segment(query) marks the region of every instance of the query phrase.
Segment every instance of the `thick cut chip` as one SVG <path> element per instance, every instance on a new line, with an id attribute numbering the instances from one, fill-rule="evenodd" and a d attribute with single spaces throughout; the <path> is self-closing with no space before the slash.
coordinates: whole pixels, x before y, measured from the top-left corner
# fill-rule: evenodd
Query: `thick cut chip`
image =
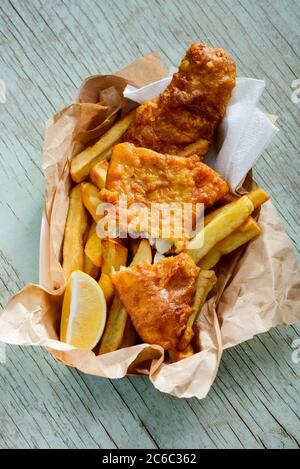
<path id="1" fill-rule="evenodd" d="M 100 161 L 108 160 L 110 158 L 111 148 L 121 137 L 127 129 L 134 117 L 135 111 L 132 111 L 121 119 L 115 124 L 103 135 L 100 138 L 95 144 L 87 148 L 73 158 L 71 162 L 71 175 L 73 180 L 78 183 L 83 181 L 88 175 L 93 166 Z"/>
<path id="2" fill-rule="evenodd" d="M 186 328 L 188 320 L 193 311 L 192 305 L 195 293 L 195 284 L 200 270 L 194 263 L 188 255 L 183 253 L 177 256 L 164 259 L 153 265 L 143 263 L 119 272 L 112 276 L 113 282 L 119 294 L 121 301 L 131 318 L 137 332 L 144 342 L 161 345 L 165 350 L 176 349 Z"/>
<path id="3" fill-rule="evenodd" d="M 104 160 L 105 161 L 101 161 L 98 163 L 91 169 L 90 174 L 90 178 L 93 183 L 100 189 L 104 188 L 105 186 L 106 179 L 108 167 L 109 165 L 108 161 Z"/>
<path id="4" fill-rule="evenodd" d="M 70 195 L 69 206 L 65 229 L 63 251 L 63 268 L 66 279 L 68 279 L 72 272 L 76 270 L 82 270 L 84 263 L 84 240 L 88 227 L 88 223 L 87 214 L 85 210 L 79 185 L 76 185 L 71 191 Z"/>

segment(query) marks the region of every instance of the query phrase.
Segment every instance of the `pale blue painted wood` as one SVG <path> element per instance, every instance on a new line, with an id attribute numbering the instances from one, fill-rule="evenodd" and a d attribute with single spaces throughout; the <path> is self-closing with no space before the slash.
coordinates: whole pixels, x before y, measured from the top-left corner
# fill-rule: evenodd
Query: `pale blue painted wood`
<path id="1" fill-rule="evenodd" d="M 87 75 L 108 72 L 121 68 L 142 54 L 156 50 L 168 66 L 177 64 L 185 49 L 191 42 L 199 40 L 224 47 L 237 59 L 239 74 L 267 79 L 267 88 L 262 99 L 262 107 L 270 113 L 279 114 L 281 133 L 256 165 L 254 173 L 258 182 L 270 192 L 296 248 L 300 248 L 298 213 L 300 202 L 299 179 L 299 107 L 290 100 L 292 80 L 300 77 L 300 1 L 287 0 L 225 0 L 133 0 L 99 1 L 75 0 L 28 1 L 5 0 L 0 3 L 0 76 L 7 83 L 7 103 L 0 106 L 0 306 L 28 281 L 38 281 L 38 248 L 40 221 L 43 202 L 43 178 L 40 168 L 41 149 L 45 120 L 70 101 L 76 89 Z M 134 378 L 112 381 L 87 376 L 58 364 L 42 349 L 7 347 L 7 363 L 0 365 L 0 447 L 34 447 L 123 448 L 142 447 L 151 448 L 254 447 L 283 448 L 298 447 L 300 439 L 298 382 L 300 365 L 292 362 L 292 343 L 299 335 L 298 327 L 281 327 L 224 353 L 218 377 L 208 397 L 204 401 L 176 399 L 156 391 L 146 378 Z"/>

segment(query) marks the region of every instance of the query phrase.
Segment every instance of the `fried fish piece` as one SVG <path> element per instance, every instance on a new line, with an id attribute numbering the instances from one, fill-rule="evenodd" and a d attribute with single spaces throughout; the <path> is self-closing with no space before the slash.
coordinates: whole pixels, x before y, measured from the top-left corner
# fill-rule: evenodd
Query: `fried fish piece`
<path id="1" fill-rule="evenodd" d="M 226 108 L 236 82 L 236 66 L 234 60 L 223 50 L 219 48 L 211 48 L 204 44 L 195 43 L 189 48 L 179 67 L 179 71 L 174 74 L 171 82 L 159 98 L 144 103 L 137 108 L 135 117 L 124 136 L 123 141 L 131 142 L 138 146 L 149 148 L 158 152 L 188 156 L 196 152 L 201 157 L 207 153 L 212 142 L 216 128 L 224 116 Z"/>
<path id="2" fill-rule="evenodd" d="M 114 202 L 116 194 L 124 194 L 129 198 L 128 203 L 141 202 L 147 205 L 152 202 L 166 203 L 175 202 L 203 203 L 207 207 L 211 206 L 220 198 L 229 192 L 228 184 L 218 173 L 200 161 L 197 154 L 187 158 L 173 155 L 164 155 L 145 148 L 139 148 L 129 143 L 122 143 L 114 147 L 107 175 L 106 186 L 100 193 L 100 197 L 103 201 Z"/>
<path id="3" fill-rule="evenodd" d="M 193 312 L 192 305 L 195 293 L 195 286 L 200 270 L 187 254 L 181 253 L 180 255 L 163 259 L 154 265 L 143 263 L 116 273 L 111 277 L 118 292 L 121 301 L 129 315 L 137 332 L 144 342 L 161 345 L 165 350 L 177 349 L 186 328 L 189 317 Z"/>
<path id="4" fill-rule="evenodd" d="M 204 208 L 211 206 L 228 192 L 229 188 L 225 180 L 216 172 L 200 161 L 197 155 L 185 158 L 173 155 L 164 155 L 145 148 L 139 148 L 129 143 L 124 143 L 114 146 L 106 180 L 106 187 L 100 191 L 101 201 L 116 204 L 119 200 L 120 195 L 127 196 L 127 205 L 141 203 L 150 208 L 152 203 L 163 204 L 176 204 L 191 203 L 194 211 L 196 212 L 196 204 L 204 204 Z"/>

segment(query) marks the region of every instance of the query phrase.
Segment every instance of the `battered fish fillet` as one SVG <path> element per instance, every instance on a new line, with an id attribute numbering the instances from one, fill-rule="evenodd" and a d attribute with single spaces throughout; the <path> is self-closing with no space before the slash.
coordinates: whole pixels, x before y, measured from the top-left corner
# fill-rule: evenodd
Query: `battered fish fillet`
<path id="1" fill-rule="evenodd" d="M 178 73 L 174 74 L 171 82 L 158 99 L 144 103 L 137 108 L 135 119 L 124 136 L 123 141 L 131 142 L 138 146 L 149 148 L 158 152 L 186 156 L 195 153 L 202 157 L 206 154 L 212 142 L 216 128 L 225 114 L 226 108 L 236 81 L 236 65 L 232 58 L 222 49 L 209 47 L 205 44 L 193 44 L 188 50 L 180 65 Z"/>
<path id="2" fill-rule="evenodd" d="M 195 208 L 197 204 L 204 204 L 205 208 L 211 206 L 219 199 L 228 193 L 229 188 L 225 180 L 215 171 L 200 161 L 197 155 L 185 158 L 172 155 L 164 155 L 145 148 L 139 148 L 129 143 L 124 143 L 114 146 L 106 180 L 106 188 L 101 190 L 100 197 L 102 201 L 116 204 L 120 195 L 126 195 L 128 204 L 142 203 L 149 208 L 151 203 L 168 204 L 176 202 L 180 204 L 189 203 Z"/>
<path id="3" fill-rule="evenodd" d="M 122 303 L 130 316 L 134 326 L 137 332 L 144 342 L 161 345 L 165 350 L 176 349 L 186 328 L 188 319 L 192 312 L 191 306 L 195 293 L 195 284 L 200 270 L 187 254 L 183 253 L 177 256 L 164 259 L 153 265 L 144 263 L 118 272 L 112 276 L 112 280 L 118 292 Z"/>

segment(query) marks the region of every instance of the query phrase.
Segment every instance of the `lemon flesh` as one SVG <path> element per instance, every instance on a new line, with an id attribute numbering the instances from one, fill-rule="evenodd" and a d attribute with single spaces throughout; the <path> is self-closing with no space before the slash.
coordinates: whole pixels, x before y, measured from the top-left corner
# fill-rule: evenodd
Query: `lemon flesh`
<path id="1" fill-rule="evenodd" d="M 74 271 L 70 276 L 66 288 L 63 303 L 61 323 L 61 341 L 65 342 L 77 348 L 91 350 L 97 345 L 103 333 L 105 327 L 107 312 L 106 302 L 105 297 L 101 288 L 93 278 L 81 271 Z"/>

